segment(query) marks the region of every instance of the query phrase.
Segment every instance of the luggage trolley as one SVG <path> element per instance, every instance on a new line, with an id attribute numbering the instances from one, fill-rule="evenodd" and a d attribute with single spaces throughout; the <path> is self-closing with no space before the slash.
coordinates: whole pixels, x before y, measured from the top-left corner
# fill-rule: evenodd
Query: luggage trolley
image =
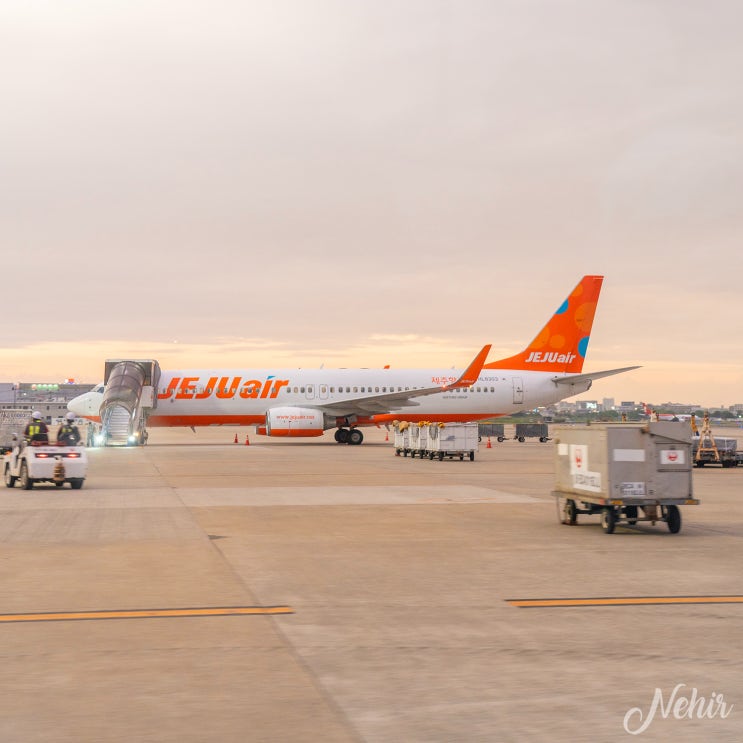
<path id="1" fill-rule="evenodd" d="M 558 521 L 573 526 L 581 515 L 600 515 L 601 525 L 606 534 L 613 533 L 617 524 L 635 525 L 639 522 L 665 522 L 671 533 L 679 533 L 682 523 L 680 505 L 699 505 L 699 500 L 693 497 L 692 476 L 692 440 L 690 427 L 684 422 L 664 422 L 604 424 L 554 427 L 556 485 L 552 493 L 556 498 Z"/>

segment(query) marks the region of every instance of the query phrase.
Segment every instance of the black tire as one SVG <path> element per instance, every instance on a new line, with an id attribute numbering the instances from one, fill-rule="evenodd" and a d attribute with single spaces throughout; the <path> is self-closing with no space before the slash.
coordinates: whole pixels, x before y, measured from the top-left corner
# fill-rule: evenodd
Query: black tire
<path id="1" fill-rule="evenodd" d="M 439 451 L 438 456 L 439 461 L 443 461 L 444 457 L 444 452 L 440 452 Z"/>
<path id="2" fill-rule="evenodd" d="M 349 433 L 348 429 L 340 428 L 335 431 L 335 441 L 340 444 L 344 444 L 348 443 L 348 439 Z"/>
<path id="3" fill-rule="evenodd" d="M 61 487 L 64 485 L 64 481 L 55 481 L 54 483 L 57 488 Z"/>
<path id="4" fill-rule="evenodd" d="M 627 523 L 631 525 L 636 525 L 637 521 L 638 511 L 638 506 L 625 506 L 625 514 L 627 519 Z"/>
<path id="5" fill-rule="evenodd" d="M 475 455 L 474 451 L 470 451 L 469 456 L 470 461 L 474 461 L 475 457 Z"/>
<path id="6" fill-rule="evenodd" d="M 704 461 L 700 460 L 699 460 L 695 462 L 695 466 L 699 468 L 700 468 L 704 467 L 705 463 Z"/>
<path id="7" fill-rule="evenodd" d="M 498 442 L 501 443 L 506 439 L 502 436 L 498 436 L 497 439 Z"/>
<path id="8" fill-rule="evenodd" d="M 350 445 L 360 445 L 363 441 L 364 437 L 362 432 L 358 428 L 354 428 L 349 431 L 347 443 Z"/>
<path id="9" fill-rule="evenodd" d="M 575 525 L 577 522 L 577 507 L 575 501 L 571 499 L 568 499 L 565 504 L 564 509 L 564 519 L 563 523 L 570 525 Z"/>
<path id="10" fill-rule="evenodd" d="M 667 506 L 667 512 L 666 519 L 669 531 L 674 534 L 678 533 L 680 531 L 682 523 L 681 513 L 679 507 L 675 505 Z"/>
<path id="11" fill-rule="evenodd" d="M 464 454 L 460 454 L 459 457 L 461 462 L 462 461 L 464 460 Z"/>
<path id="12" fill-rule="evenodd" d="M 525 437 L 521 436 L 523 437 L 518 437 L 518 441 L 521 443 L 524 443 L 525 441 Z"/>
<path id="13" fill-rule="evenodd" d="M 32 490 L 34 483 L 33 479 L 29 477 L 28 472 L 28 468 L 25 460 L 21 465 L 20 473 L 19 478 L 21 488 L 27 490 Z"/>
<path id="14" fill-rule="evenodd" d="M 605 533 L 610 534 L 614 533 L 616 522 L 616 515 L 613 508 L 603 508 L 601 514 L 601 524 Z"/>
<path id="15" fill-rule="evenodd" d="M 17 478 L 10 473 L 10 466 L 6 465 L 4 473 L 4 481 L 7 488 L 14 488 Z"/>

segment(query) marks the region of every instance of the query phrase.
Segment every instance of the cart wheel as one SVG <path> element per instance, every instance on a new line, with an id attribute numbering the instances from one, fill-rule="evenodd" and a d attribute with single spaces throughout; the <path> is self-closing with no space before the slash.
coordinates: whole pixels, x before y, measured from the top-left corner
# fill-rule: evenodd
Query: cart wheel
<path id="1" fill-rule="evenodd" d="M 638 510 L 637 506 L 625 506 L 625 512 L 627 519 L 628 524 L 633 525 L 637 523 Z"/>
<path id="2" fill-rule="evenodd" d="M 33 479 L 29 476 L 28 469 L 26 462 L 25 461 L 21 465 L 20 475 L 19 477 L 21 489 L 30 490 L 33 488 L 34 483 Z"/>
<path id="3" fill-rule="evenodd" d="M 10 466 L 6 465 L 4 473 L 4 481 L 7 488 L 13 488 L 16 482 L 17 478 L 10 473 Z"/>
<path id="4" fill-rule="evenodd" d="M 464 454 L 460 454 L 459 457 L 460 461 L 463 461 L 464 459 Z"/>
<path id="5" fill-rule="evenodd" d="M 470 461 L 474 461 L 475 457 L 475 455 L 474 451 L 470 451 L 469 456 Z"/>
<path id="6" fill-rule="evenodd" d="M 506 439 L 502 436 L 498 436 L 497 439 L 498 442 L 501 443 Z"/>
<path id="7" fill-rule="evenodd" d="M 616 524 L 616 515 L 613 508 L 603 508 L 601 515 L 601 525 L 605 533 L 610 534 L 614 532 Z"/>
<path id="8" fill-rule="evenodd" d="M 522 437 L 518 437 L 518 441 L 521 443 L 524 443 L 525 441 L 525 437 L 521 436 Z"/>
<path id="9" fill-rule="evenodd" d="M 666 515 L 666 519 L 669 531 L 674 534 L 678 533 L 680 531 L 682 522 L 680 509 L 675 505 L 670 505 L 666 507 L 667 514 Z"/>
<path id="10" fill-rule="evenodd" d="M 64 481 L 55 481 L 55 486 L 59 488 L 59 487 L 63 487 L 64 483 Z"/>
<path id="11" fill-rule="evenodd" d="M 439 461 L 443 461 L 444 457 L 444 452 L 439 452 L 438 457 Z"/>
<path id="12" fill-rule="evenodd" d="M 564 517 L 562 523 L 569 525 L 575 525 L 577 522 L 577 509 L 575 501 L 571 499 L 567 499 L 565 503 L 563 510 L 563 515 Z"/>

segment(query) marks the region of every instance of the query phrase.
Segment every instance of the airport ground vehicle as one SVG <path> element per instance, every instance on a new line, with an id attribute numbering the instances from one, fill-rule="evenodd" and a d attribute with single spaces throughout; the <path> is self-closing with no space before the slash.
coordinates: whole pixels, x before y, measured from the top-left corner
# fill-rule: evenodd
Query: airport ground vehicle
<path id="1" fill-rule="evenodd" d="M 36 483 L 49 482 L 60 488 L 67 482 L 74 489 L 81 489 L 86 476 L 88 462 L 85 448 L 80 446 L 62 446 L 33 443 L 26 445 L 17 442 L 12 450 L 5 453 L 3 457 L 3 474 L 6 487 L 11 488 L 18 482 L 23 489 L 30 490 Z"/>
<path id="2" fill-rule="evenodd" d="M 693 444 L 693 456 L 694 466 L 700 468 L 708 464 L 714 465 L 719 464 L 724 468 L 737 467 L 741 459 L 737 450 L 737 440 L 733 438 L 716 437 L 714 441 L 719 458 L 715 456 L 715 451 L 710 448 L 703 448 L 699 453 L 699 439 L 695 438 Z"/>
<path id="3" fill-rule="evenodd" d="M 670 533 L 679 533 L 682 521 L 679 505 L 698 505 L 699 501 L 693 497 L 692 479 L 691 430 L 681 422 L 652 422 L 644 424 L 626 423 L 555 428 L 555 454 L 556 486 L 552 494 L 557 498 L 558 518 L 562 524 L 576 525 L 579 515 L 600 515 L 602 528 L 608 534 L 613 533 L 617 524 L 624 523 L 634 525 L 641 521 L 653 523 L 666 522 Z"/>

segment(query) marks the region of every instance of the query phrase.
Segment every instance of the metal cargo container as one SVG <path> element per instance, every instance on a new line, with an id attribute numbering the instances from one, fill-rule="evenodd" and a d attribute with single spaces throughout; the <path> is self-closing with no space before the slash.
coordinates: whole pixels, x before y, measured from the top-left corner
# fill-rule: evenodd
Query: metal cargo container
<path id="1" fill-rule="evenodd" d="M 503 442 L 505 439 L 505 425 L 501 423 L 480 423 L 478 425 L 479 437 L 495 437 L 499 442 Z"/>
<path id="2" fill-rule="evenodd" d="M 394 445 L 396 457 L 402 454 L 406 457 L 410 450 L 410 424 L 407 422 L 400 423 L 396 422 L 393 424 L 394 428 Z"/>
<path id="3" fill-rule="evenodd" d="M 548 441 L 548 424 L 530 423 L 517 423 L 515 426 L 515 433 L 514 438 L 523 443 L 526 438 L 538 438 L 540 442 L 544 442 Z"/>
<path id="4" fill-rule="evenodd" d="M 553 493 L 561 504 L 560 515 L 563 523 L 576 524 L 578 514 L 601 514 L 604 531 L 612 533 L 616 523 L 634 524 L 640 521 L 665 521 L 673 534 L 680 530 L 681 518 L 678 505 L 699 503 L 693 498 L 692 475 L 692 444 L 690 427 L 685 423 L 664 422 L 554 426 L 556 484 Z"/>
<path id="5" fill-rule="evenodd" d="M 461 461 L 467 455 L 472 462 L 475 452 L 479 447 L 478 423 L 459 423 L 441 424 L 433 423 L 428 426 L 428 454 L 431 459 L 438 457 L 439 461 L 446 457 L 453 458 L 458 456 Z"/>
<path id="6" fill-rule="evenodd" d="M 422 458 L 427 452 L 428 434 L 428 424 L 413 424 L 410 428 L 410 452 L 412 457 L 415 457 L 416 453 Z"/>

